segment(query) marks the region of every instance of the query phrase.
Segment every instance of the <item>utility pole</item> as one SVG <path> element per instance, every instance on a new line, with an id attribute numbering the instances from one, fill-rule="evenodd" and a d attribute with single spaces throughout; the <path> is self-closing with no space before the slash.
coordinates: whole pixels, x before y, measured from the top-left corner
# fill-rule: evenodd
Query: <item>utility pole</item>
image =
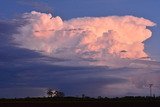
<path id="1" fill-rule="evenodd" d="M 150 92 L 150 97 L 152 97 L 152 88 L 153 84 L 149 84 Z"/>

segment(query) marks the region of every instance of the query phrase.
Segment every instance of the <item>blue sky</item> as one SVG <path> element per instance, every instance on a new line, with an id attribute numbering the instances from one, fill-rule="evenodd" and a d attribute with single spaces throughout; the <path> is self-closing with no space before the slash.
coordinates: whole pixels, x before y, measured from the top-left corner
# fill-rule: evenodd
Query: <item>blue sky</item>
<path id="1" fill-rule="evenodd" d="M 113 96 L 136 95 L 148 95 L 148 88 L 141 87 L 146 83 L 146 80 L 148 84 L 147 78 L 151 79 L 156 85 L 157 81 L 160 74 L 159 72 L 160 50 L 159 46 L 160 36 L 160 15 L 158 12 L 160 9 L 160 0 L 0 0 L 0 42 L 0 94 L 1 92 L 0 97 L 15 97 L 38 96 L 45 96 L 45 90 L 50 87 L 64 91 L 68 95 L 78 95 L 85 94 L 91 96 L 97 96 L 96 92 L 100 92 L 99 95 L 106 96 Z M 82 17 L 96 17 L 117 15 L 120 16 L 127 15 L 131 15 L 139 17 L 143 17 L 152 21 L 156 23 L 157 25 L 151 28 L 150 28 L 153 34 L 151 38 L 145 41 L 145 49 L 152 59 L 156 60 L 156 62 L 148 62 L 138 61 L 140 66 L 145 65 L 150 66 L 148 65 L 154 66 L 147 68 L 140 67 L 131 68 L 127 67 L 119 68 L 110 68 L 102 66 L 88 66 L 90 67 L 82 66 L 73 66 L 57 65 L 53 62 L 64 62 L 67 60 L 53 57 L 46 56 L 40 53 L 36 52 L 32 50 L 15 47 L 15 45 L 11 41 L 12 38 L 11 35 L 17 33 L 17 28 L 22 25 L 23 22 L 20 21 L 12 22 L 12 19 L 19 19 L 23 13 L 30 12 L 34 10 L 40 12 L 51 13 L 55 16 L 60 16 L 64 20 L 68 20 L 73 18 Z M 116 89 L 121 90 L 120 85 L 126 88 L 127 92 L 115 93 Z M 140 80 L 133 82 L 136 84 L 134 88 L 129 84 L 131 76 L 135 80 Z M 156 88 L 154 88 L 155 93 L 160 96 L 160 91 Z M 12 89 L 16 94 L 11 94 L 9 89 Z M 108 94 L 108 91 L 112 93 L 113 94 Z M 113 88 L 113 91 L 108 90 Z M 28 93 L 24 94 L 27 90 Z M 104 91 L 106 88 L 107 92 Z M 34 91 L 37 90 L 37 93 Z M 126 87 L 129 85 L 130 87 Z"/>

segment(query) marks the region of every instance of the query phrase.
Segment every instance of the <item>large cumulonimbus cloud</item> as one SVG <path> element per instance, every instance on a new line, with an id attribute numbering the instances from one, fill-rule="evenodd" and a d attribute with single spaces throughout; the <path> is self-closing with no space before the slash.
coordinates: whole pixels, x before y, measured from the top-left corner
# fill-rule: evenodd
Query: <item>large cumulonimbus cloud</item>
<path id="1" fill-rule="evenodd" d="M 20 44 L 20 46 L 28 49 L 40 51 L 45 54 L 48 54 L 56 57 L 65 58 L 76 58 L 74 57 L 86 59 L 102 60 L 109 59 L 109 57 L 136 59 L 137 59 L 150 57 L 144 52 L 144 41 L 151 37 L 152 32 L 146 27 L 150 26 L 154 26 L 156 24 L 149 20 L 132 16 L 120 16 L 98 17 L 92 17 L 76 18 L 66 21 L 62 21 L 61 17 L 54 17 L 50 14 L 48 14 L 32 11 L 31 13 L 27 13 L 23 14 L 23 18 L 28 22 L 18 29 L 19 33 L 12 36 L 15 38 L 15 42 Z"/>

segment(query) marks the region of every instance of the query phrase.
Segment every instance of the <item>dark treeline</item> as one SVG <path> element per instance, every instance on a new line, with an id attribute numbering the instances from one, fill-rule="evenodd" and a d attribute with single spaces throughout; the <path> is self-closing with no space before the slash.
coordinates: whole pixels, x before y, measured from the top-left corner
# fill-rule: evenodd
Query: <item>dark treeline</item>
<path id="1" fill-rule="evenodd" d="M 160 107 L 160 97 L 132 97 L 112 98 L 106 98 L 108 97 L 103 98 L 99 96 L 98 98 L 82 97 L 81 98 L 77 97 L 50 97 L 28 98 L 24 98 L 6 99 L 0 99 L 0 107 L 60 107 L 67 107 L 65 106 L 74 107 L 107 107 L 105 106 L 114 107 L 114 106 L 121 107 L 127 106 L 130 107 L 135 107 L 139 106 L 140 107 L 144 106 L 155 107 L 155 106 Z"/>

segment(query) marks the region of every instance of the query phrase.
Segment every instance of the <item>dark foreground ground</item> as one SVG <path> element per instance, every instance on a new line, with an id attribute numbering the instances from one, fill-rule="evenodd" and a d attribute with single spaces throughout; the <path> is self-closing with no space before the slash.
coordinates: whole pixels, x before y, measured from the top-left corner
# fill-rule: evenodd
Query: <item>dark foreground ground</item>
<path id="1" fill-rule="evenodd" d="M 0 99 L 0 107 L 160 107 L 160 97 L 132 97 L 114 98 L 111 99 L 107 98 L 97 98 L 99 99 L 91 98 L 81 98 L 69 97 L 66 97 L 62 98 L 32 98 L 14 99 Z"/>

